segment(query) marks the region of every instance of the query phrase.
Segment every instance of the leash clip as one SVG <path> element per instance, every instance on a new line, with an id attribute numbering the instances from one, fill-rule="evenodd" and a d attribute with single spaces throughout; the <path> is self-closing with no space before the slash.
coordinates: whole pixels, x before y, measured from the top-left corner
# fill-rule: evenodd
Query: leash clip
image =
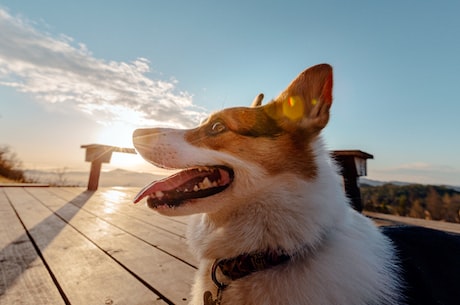
<path id="1" fill-rule="evenodd" d="M 203 299 L 204 305 L 220 305 L 222 300 L 222 293 L 224 289 L 228 286 L 224 283 L 219 281 L 216 274 L 217 272 L 217 268 L 219 265 L 223 260 L 221 259 L 216 259 L 212 266 L 211 273 L 211 277 L 213 282 L 217 287 L 217 296 L 215 300 L 214 299 L 211 292 L 209 291 L 205 291 L 203 297 Z"/>
<path id="2" fill-rule="evenodd" d="M 219 281 L 217 278 L 217 269 L 222 261 L 224 261 L 224 259 L 216 259 L 212 266 L 211 272 L 211 276 L 212 280 L 219 290 L 221 290 L 225 289 L 228 285 L 224 283 Z"/>

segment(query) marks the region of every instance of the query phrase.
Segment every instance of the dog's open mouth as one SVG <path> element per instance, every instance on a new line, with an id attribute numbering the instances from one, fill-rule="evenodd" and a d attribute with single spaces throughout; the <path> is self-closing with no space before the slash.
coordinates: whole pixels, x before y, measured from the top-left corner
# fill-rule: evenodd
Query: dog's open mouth
<path id="1" fill-rule="evenodd" d="M 223 191 L 232 183 L 234 176 L 233 170 L 227 167 L 221 166 L 211 166 L 207 167 L 200 167 L 187 169 L 161 180 L 152 182 L 141 190 L 134 199 L 134 204 L 148 196 L 147 201 L 150 208 L 157 208 L 161 206 L 176 207 L 188 200 L 211 196 Z"/>

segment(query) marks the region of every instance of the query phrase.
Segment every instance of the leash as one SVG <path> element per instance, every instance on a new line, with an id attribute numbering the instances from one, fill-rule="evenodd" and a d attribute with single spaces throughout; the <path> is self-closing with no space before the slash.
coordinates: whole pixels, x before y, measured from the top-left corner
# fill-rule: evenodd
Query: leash
<path id="1" fill-rule="evenodd" d="M 233 281 L 244 277 L 256 272 L 261 271 L 280 265 L 289 261 L 293 256 L 285 254 L 279 254 L 273 251 L 266 251 L 240 255 L 236 257 L 228 259 L 218 259 L 213 263 L 211 271 L 211 278 L 218 289 L 216 299 L 214 299 L 210 291 L 205 291 L 203 297 L 204 305 L 220 305 L 222 300 L 222 293 L 229 285 L 222 282 L 217 279 L 217 269 L 219 268 L 222 274 L 229 278 Z"/>

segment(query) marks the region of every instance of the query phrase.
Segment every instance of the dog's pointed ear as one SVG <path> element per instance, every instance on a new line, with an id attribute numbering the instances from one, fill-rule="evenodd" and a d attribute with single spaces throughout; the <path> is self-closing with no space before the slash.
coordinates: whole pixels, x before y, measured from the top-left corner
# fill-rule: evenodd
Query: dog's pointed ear
<path id="1" fill-rule="evenodd" d="M 299 126 L 313 130 L 318 131 L 325 127 L 329 119 L 329 110 L 332 104 L 332 96 L 333 78 L 332 67 L 327 64 L 321 64 L 312 67 L 299 74 L 283 92 L 271 103 L 266 106 L 272 106 L 267 109 L 271 116 L 275 115 L 277 119 L 282 119 L 283 125 L 292 125 Z"/>
<path id="2" fill-rule="evenodd" d="M 262 103 L 263 97 L 264 99 L 264 95 L 265 94 L 261 93 L 257 95 L 254 99 L 251 105 L 251 107 L 256 107 L 261 105 Z"/>

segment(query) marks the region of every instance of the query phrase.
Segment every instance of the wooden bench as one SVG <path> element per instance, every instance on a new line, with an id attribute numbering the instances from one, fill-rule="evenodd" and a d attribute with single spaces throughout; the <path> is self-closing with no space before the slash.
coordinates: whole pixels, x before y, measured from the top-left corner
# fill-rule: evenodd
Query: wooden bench
<path id="1" fill-rule="evenodd" d="M 135 148 L 125 148 L 105 145 L 97 144 L 90 144 L 88 145 L 81 145 L 81 149 L 82 148 L 86 149 L 85 160 L 87 162 L 91 162 L 91 166 L 87 189 L 93 191 L 98 189 L 99 179 L 102 166 L 102 163 L 110 163 L 111 157 L 113 152 L 117 152 L 126 153 L 136 154 Z"/>

